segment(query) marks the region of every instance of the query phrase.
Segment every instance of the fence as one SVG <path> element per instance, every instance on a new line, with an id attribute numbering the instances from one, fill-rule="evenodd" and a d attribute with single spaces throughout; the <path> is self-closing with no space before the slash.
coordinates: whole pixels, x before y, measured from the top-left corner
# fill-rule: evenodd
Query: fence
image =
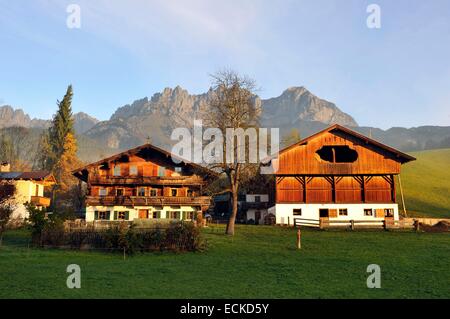
<path id="1" fill-rule="evenodd" d="M 315 219 L 294 218 L 294 227 L 304 226 L 317 227 L 321 229 L 329 229 L 333 228 L 348 229 L 354 230 L 355 229 L 418 229 L 420 223 L 416 220 L 392 220 L 388 219 L 380 220 L 344 220 L 321 218 L 319 220 Z"/>
<path id="2" fill-rule="evenodd" d="M 122 227 L 125 225 L 129 227 L 132 225 L 136 228 L 149 229 L 163 229 L 168 228 L 171 224 L 178 223 L 188 223 L 191 221 L 181 221 L 177 219 L 136 219 L 132 221 L 118 221 L 98 220 L 87 222 L 81 219 L 75 220 L 68 220 L 64 222 L 64 230 L 67 231 L 95 230 L 105 230 L 109 229 L 113 227 Z"/>
<path id="3" fill-rule="evenodd" d="M 319 227 L 319 220 L 315 219 L 298 218 L 294 218 L 293 221 L 294 227 L 303 226 L 315 227 Z"/>

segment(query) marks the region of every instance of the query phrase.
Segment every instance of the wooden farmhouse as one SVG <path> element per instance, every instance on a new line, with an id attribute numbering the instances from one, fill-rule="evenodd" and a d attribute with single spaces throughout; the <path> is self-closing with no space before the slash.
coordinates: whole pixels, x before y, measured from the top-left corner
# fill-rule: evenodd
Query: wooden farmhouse
<path id="1" fill-rule="evenodd" d="M 342 126 L 334 125 L 280 151 L 278 160 L 278 169 L 276 173 L 276 198 L 275 207 L 276 223 L 281 224 L 293 224 L 294 220 L 306 225 L 317 226 L 321 218 L 328 221 L 335 220 L 378 221 L 387 219 L 398 220 L 399 216 L 396 195 L 395 176 L 400 174 L 400 169 L 402 164 L 415 160 L 415 158 Z"/>
<path id="2" fill-rule="evenodd" d="M 87 196 L 85 201 L 86 211 L 86 221 L 103 220 L 110 220 L 159 219 L 159 218 L 192 220 L 197 213 L 206 211 L 210 204 L 211 198 L 203 193 L 204 187 L 216 174 L 198 165 L 175 158 L 172 154 L 150 144 L 146 144 L 88 165 L 73 172 L 76 177 L 87 184 Z"/>

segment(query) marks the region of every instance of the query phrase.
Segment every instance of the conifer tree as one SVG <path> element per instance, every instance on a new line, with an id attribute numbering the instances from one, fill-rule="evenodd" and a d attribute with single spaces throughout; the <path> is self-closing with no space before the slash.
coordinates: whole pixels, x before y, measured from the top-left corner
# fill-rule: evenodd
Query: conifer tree
<path id="1" fill-rule="evenodd" d="M 79 166 L 80 162 L 76 155 L 77 151 L 77 143 L 75 135 L 71 103 L 73 94 L 72 86 L 70 84 L 62 101 L 57 101 L 58 109 L 53 119 L 50 128 L 45 132 L 41 138 L 41 150 L 42 154 L 39 160 L 41 168 L 51 171 L 54 175 L 57 182 L 53 189 L 53 200 L 63 198 L 65 193 L 69 192 L 73 186 L 76 186 L 75 178 L 71 175 L 71 171 Z"/>

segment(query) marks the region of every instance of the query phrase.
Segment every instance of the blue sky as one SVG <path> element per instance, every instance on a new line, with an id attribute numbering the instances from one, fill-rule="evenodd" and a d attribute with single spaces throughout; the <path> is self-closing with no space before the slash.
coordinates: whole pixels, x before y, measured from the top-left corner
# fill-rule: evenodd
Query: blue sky
<path id="1" fill-rule="evenodd" d="M 254 78 L 261 88 L 260 96 L 264 98 L 278 96 L 289 86 L 304 86 L 320 97 L 336 103 L 341 109 L 355 117 L 359 124 L 388 128 L 392 126 L 450 125 L 450 0 L 419 1 L 405 0 L 387 1 L 339 0 L 283 1 L 241 0 L 221 1 L 207 0 L 189 1 L 163 0 L 159 1 L 77 0 L 24 0 L 20 1 L 0 0 L 0 103 L 22 108 L 33 117 L 50 118 L 69 83 L 74 85 L 73 111 L 83 111 L 103 120 L 108 119 L 116 108 L 169 87 L 180 85 L 191 93 L 203 93 L 209 88 L 211 73 L 223 68 L 231 68 Z M 67 7 L 72 2 L 81 6 L 81 29 L 70 29 L 66 27 Z M 381 6 L 381 29 L 368 29 L 366 8 L 371 2 Z"/>

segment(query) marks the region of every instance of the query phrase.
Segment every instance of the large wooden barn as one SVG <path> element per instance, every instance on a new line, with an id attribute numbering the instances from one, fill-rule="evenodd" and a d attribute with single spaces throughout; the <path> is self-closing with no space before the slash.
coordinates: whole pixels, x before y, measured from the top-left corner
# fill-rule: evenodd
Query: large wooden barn
<path id="1" fill-rule="evenodd" d="M 204 186 L 210 179 L 215 177 L 214 173 L 198 165 L 184 161 L 179 158 L 174 158 L 172 154 L 150 144 L 146 144 L 88 165 L 73 172 L 74 176 L 87 184 L 88 193 L 85 201 L 86 211 L 86 221 L 101 220 L 115 220 L 156 219 L 160 218 L 192 220 L 200 212 L 206 211 L 210 204 L 211 198 L 203 193 Z"/>
<path id="2" fill-rule="evenodd" d="M 320 219 L 333 220 L 348 220 L 369 221 L 389 219 L 398 220 L 399 216 L 398 207 L 396 200 L 395 176 L 400 174 L 401 164 L 415 160 L 415 158 L 342 126 L 334 125 L 280 151 L 278 160 L 278 170 L 276 174 L 276 202 L 275 206 L 276 222 L 280 224 L 293 224 L 295 219 L 305 224 L 318 225 Z"/>

